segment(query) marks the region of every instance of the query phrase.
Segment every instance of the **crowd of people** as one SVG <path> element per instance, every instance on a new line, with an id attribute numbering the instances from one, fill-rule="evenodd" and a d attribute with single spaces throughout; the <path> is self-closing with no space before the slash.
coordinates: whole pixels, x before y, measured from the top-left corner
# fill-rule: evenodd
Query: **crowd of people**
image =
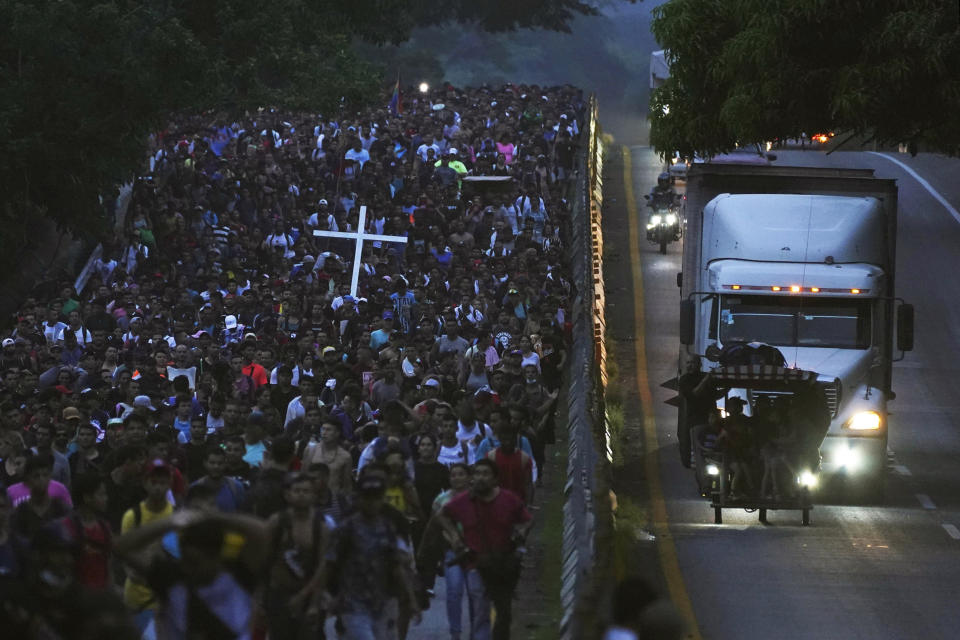
<path id="1" fill-rule="evenodd" d="M 0 578 L 0 626 L 14 638 L 321 638 L 332 625 L 340 638 L 370 640 L 416 637 L 415 625 L 443 575 L 450 638 L 508 638 L 514 596 L 536 488 L 543 482 L 545 449 L 554 441 L 555 413 L 570 328 L 565 316 L 572 294 L 564 254 L 568 201 L 587 103 L 576 88 L 505 85 L 464 89 L 443 86 L 358 112 L 296 113 L 267 108 L 239 116 L 217 113 L 177 117 L 149 139 L 144 174 L 117 204 L 125 220 L 123 236 L 105 246 L 81 292 L 66 283 L 54 297 L 25 299 L 0 348 Z M 361 243 L 343 234 L 359 232 L 381 236 Z"/>

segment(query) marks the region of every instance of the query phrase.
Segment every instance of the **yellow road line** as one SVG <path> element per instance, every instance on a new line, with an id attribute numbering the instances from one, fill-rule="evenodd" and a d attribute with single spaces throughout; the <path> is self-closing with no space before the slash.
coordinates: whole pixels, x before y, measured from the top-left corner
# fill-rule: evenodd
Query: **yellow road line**
<path id="1" fill-rule="evenodd" d="M 646 447 L 645 460 L 645 469 L 652 511 L 652 523 L 661 566 L 665 577 L 670 598 L 687 622 L 690 638 L 700 640 L 701 636 L 693 609 L 680 569 L 675 546 L 670 534 L 666 506 L 661 484 L 657 440 L 657 430 L 649 381 L 645 345 L 645 317 L 643 279 L 640 254 L 641 240 L 639 228 L 640 217 L 637 209 L 633 186 L 632 159 L 629 147 L 623 146 L 624 183 L 627 208 L 631 265 L 634 299 L 636 377 L 642 412 Z"/>

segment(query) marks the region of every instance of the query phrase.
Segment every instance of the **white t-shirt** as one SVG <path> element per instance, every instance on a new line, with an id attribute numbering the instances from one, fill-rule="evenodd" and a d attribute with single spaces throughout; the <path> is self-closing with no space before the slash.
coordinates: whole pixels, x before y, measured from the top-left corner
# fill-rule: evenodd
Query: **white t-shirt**
<path id="1" fill-rule="evenodd" d="M 437 459 L 440 463 L 448 467 L 456 463 L 462 463 L 472 465 L 475 461 L 475 450 L 472 455 L 468 444 L 466 454 L 465 453 L 462 441 L 457 443 L 459 444 L 449 447 L 441 445 L 439 451 Z M 466 460 L 464 457 L 466 455 Z"/>
<path id="2" fill-rule="evenodd" d="M 487 425 L 478 421 L 474 421 L 473 425 L 467 426 L 458 420 L 457 439 L 461 442 L 466 442 L 468 446 L 468 454 L 472 461 L 476 459 L 477 444 L 473 444 L 477 436 L 481 436 L 480 441 L 485 437 L 493 435 L 492 429 Z"/>

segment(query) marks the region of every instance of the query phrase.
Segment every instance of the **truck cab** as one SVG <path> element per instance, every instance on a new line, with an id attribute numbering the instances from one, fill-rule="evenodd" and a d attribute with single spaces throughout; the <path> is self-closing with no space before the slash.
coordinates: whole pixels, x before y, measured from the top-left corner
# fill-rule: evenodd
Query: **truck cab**
<path id="1" fill-rule="evenodd" d="M 687 236 L 683 262 L 680 362 L 736 342 L 760 342 L 779 348 L 789 367 L 817 373 L 833 418 L 821 448 L 821 471 L 828 478 L 840 476 L 874 499 L 882 495 L 887 443 L 887 401 L 894 396 L 890 387 L 894 320 L 894 256 L 896 189 L 892 182 L 869 177 L 864 172 L 789 168 L 701 166 L 692 170 L 687 202 Z M 689 428 L 681 411 L 678 430 Z M 703 370 L 716 366 L 704 357 Z M 725 186 L 744 191 L 721 190 Z"/>

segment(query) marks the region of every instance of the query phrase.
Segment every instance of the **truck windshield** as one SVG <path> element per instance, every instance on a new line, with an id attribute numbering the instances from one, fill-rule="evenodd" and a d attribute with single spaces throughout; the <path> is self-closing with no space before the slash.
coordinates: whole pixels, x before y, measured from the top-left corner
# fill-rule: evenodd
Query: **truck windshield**
<path id="1" fill-rule="evenodd" d="M 860 349 L 869 348 L 871 340 L 871 304 L 869 300 L 855 300 L 836 298 L 819 298 L 776 296 L 721 296 L 719 332 L 721 342 L 744 341 L 757 341 L 778 346 L 791 346 Z"/>

